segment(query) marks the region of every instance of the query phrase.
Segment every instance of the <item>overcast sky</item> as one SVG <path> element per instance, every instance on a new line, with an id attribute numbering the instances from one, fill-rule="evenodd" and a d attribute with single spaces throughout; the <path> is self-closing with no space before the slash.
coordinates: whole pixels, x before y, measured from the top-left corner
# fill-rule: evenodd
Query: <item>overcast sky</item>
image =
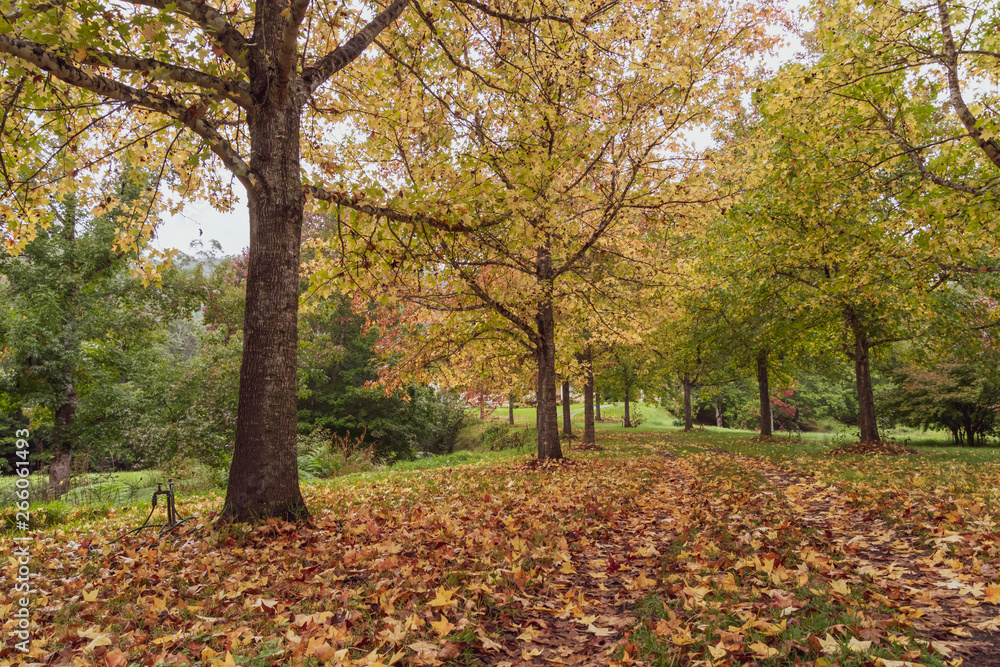
<path id="1" fill-rule="evenodd" d="M 237 188 L 240 193 L 240 202 L 233 213 L 220 213 L 212 208 L 208 203 L 200 201 L 187 204 L 182 212 L 178 215 L 166 217 L 159 227 L 153 245 L 160 249 L 176 248 L 191 255 L 191 241 L 201 240 L 205 249 L 209 249 L 209 240 L 216 239 L 222 246 L 223 252 L 228 255 L 238 254 L 249 245 L 249 224 L 246 200 L 243 192 Z"/>

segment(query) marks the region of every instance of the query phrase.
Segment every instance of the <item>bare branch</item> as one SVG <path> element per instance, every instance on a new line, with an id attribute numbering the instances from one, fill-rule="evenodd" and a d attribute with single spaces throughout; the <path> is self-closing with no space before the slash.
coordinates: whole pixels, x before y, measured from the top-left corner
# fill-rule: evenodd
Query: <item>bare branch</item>
<path id="1" fill-rule="evenodd" d="M 251 174 L 249 166 L 235 151 L 229 142 L 208 122 L 201 116 L 197 109 L 190 109 L 170 99 L 135 88 L 83 69 L 77 64 L 50 50 L 44 45 L 0 33 L 0 53 L 7 53 L 34 65 L 66 83 L 92 92 L 104 98 L 138 106 L 167 116 L 179 122 L 203 138 L 212 150 L 248 189 L 254 186 L 257 179 Z"/>
<path id="2" fill-rule="evenodd" d="M 374 41 L 377 36 L 399 17 L 409 4 L 411 0 L 394 0 L 391 4 L 349 40 L 321 58 L 312 66 L 305 69 L 300 79 L 302 86 L 301 95 L 308 97 L 334 74 L 353 62 Z"/>

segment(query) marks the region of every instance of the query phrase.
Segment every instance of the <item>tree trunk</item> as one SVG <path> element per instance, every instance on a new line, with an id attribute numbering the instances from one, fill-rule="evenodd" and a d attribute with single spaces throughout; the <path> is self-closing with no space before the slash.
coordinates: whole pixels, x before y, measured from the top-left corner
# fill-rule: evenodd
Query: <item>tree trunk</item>
<path id="1" fill-rule="evenodd" d="M 508 412 L 509 424 L 513 426 L 515 422 L 514 417 L 514 395 L 509 393 L 508 399 L 509 407 Z"/>
<path id="2" fill-rule="evenodd" d="M 69 384 L 63 396 L 63 403 L 55 410 L 52 443 L 53 454 L 49 469 L 49 496 L 53 499 L 61 497 L 69 490 L 72 471 L 73 441 L 72 431 L 77 400 L 78 396 L 73 385 Z"/>
<path id="3" fill-rule="evenodd" d="M 538 459 L 562 459 L 558 422 L 556 372 L 555 321 L 552 298 L 553 286 L 551 251 L 547 241 L 545 245 L 539 246 L 537 252 L 537 274 L 543 289 L 537 304 L 535 317 L 537 330 L 536 353 L 538 372 L 538 406 L 539 414 Z"/>
<path id="4" fill-rule="evenodd" d="M 773 423 L 769 391 L 768 364 L 768 354 L 766 350 L 761 350 L 757 356 L 757 375 L 759 392 L 760 414 L 760 436 L 771 436 L 773 432 Z"/>
<path id="5" fill-rule="evenodd" d="M 299 160 L 300 131 L 298 109 L 287 101 L 282 107 L 272 102 L 252 108 L 248 115 L 251 150 L 250 168 L 259 180 L 249 193 L 250 238 L 244 330 L 244 348 L 241 366 L 235 448 L 222 516 L 241 522 L 270 518 L 301 519 L 309 515 L 299 488 L 296 439 L 297 415 L 297 324 L 300 246 L 304 203 Z"/>
<path id="6" fill-rule="evenodd" d="M 684 430 L 687 431 L 693 430 L 692 401 L 691 392 L 692 394 L 692 384 L 685 378 L 682 383 L 684 406 Z"/>
<path id="7" fill-rule="evenodd" d="M 571 412 L 570 393 L 570 385 L 568 381 L 563 383 L 562 388 L 563 412 L 563 435 L 568 438 L 572 438 Z"/>
<path id="8" fill-rule="evenodd" d="M 592 352 L 588 344 L 584 362 L 585 377 L 584 392 L 584 425 L 583 444 L 596 444 L 594 389 L 594 381 L 592 363 Z"/>
<path id="9" fill-rule="evenodd" d="M 630 387 L 626 385 L 624 397 L 624 409 L 623 428 L 631 428 L 632 426 L 630 412 Z"/>
<path id="10" fill-rule="evenodd" d="M 850 355 L 855 365 L 857 398 L 859 406 L 859 413 L 858 422 L 860 443 L 876 443 L 880 441 L 877 425 L 869 359 L 870 344 L 865 330 L 856 313 L 850 308 L 845 311 L 848 324 L 852 331 L 854 338 L 853 350 Z"/>
<path id="11" fill-rule="evenodd" d="M 595 391 L 595 397 L 594 410 L 595 414 L 594 419 L 598 422 L 602 422 L 601 409 L 601 397 L 599 391 Z"/>
<path id="12" fill-rule="evenodd" d="M 716 419 L 716 423 L 717 427 L 722 428 L 723 426 L 723 414 L 720 405 L 719 399 L 717 398 L 714 403 Z"/>

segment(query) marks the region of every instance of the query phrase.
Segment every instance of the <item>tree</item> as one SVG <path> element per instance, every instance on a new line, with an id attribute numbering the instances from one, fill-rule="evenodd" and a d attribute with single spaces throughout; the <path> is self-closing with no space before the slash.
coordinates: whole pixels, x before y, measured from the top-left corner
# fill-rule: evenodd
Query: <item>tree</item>
<path id="1" fill-rule="evenodd" d="M 193 306 L 190 294 L 171 269 L 161 270 L 167 276 L 165 288 L 147 289 L 133 273 L 138 258 L 129 251 L 113 248 L 117 210 L 96 219 L 85 218 L 73 197 L 55 206 L 55 219 L 16 254 L 0 259 L 0 293 L 5 301 L 0 320 L 0 339 L 4 348 L 1 389 L 23 407 L 40 408 L 51 428 L 47 446 L 50 457 L 49 490 L 54 497 L 67 492 L 73 452 L 87 449 L 87 443 L 109 442 L 120 432 L 118 419 L 109 419 L 118 408 L 118 385 L 138 370 L 141 351 L 151 345 L 151 330 Z"/>
<path id="2" fill-rule="evenodd" d="M 6 87 L 0 129 L 3 181 L 0 215 L 6 220 L 7 248 L 20 249 L 44 217 L 44 204 L 53 193 L 69 191 L 73 177 L 104 167 L 118 154 L 148 164 L 158 186 L 167 181 L 185 198 L 204 196 L 221 208 L 232 206 L 234 181 L 247 192 L 250 232 L 246 309 L 235 448 L 223 516 L 240 521 L 266 517 L 298 517 L 307 512 L 298 485 L 295 441 L 296 357 L 299 253 L 306 193 L 346 206 L 372 210 L 357 198 L 310 183 L 305 189 L 302 172 L 322 173 L 329 161 L 316 137 L 327 136 L 338 106 L 327 85 L 360 55 L 411 3 L 404 0 L 352 10 L 303 0 L 239 4 L 229 9 L 194 0 L 132 0 L 110 7 L 77 1 L 10 7 L 0 17 L 0 52 L 10 55 L 1 66 Z M 468 2 L 469 6 L 509 19 L 512 26 L 546 23 L 546 6 L 539 16 L 521 14 L 516 6 L 500 7 Z M 153 231 L 147 219 L 119 233 L 126 246 Z M 114 198 L 101 195 L 99 207 L 113 207 Z M 553 12 L 552 20 L 569 20 Z"/>
<path id="3" fill-rule="evenodd" d="M 971 447 L 984 444 L 985 436 L 994 432 L 997 425 L 997 406 L 1000 402 L 1000 381 L 994 363 L 985 368 L 980 358 L 975 363 L 957 358 L 937 362 L 932 368 L 924 368 L 911 364 L 902 365 L 892 373 L 893 385 L 883 396 L 882 406 L 895 422 L 914 427 L 943 427 L 951 432 L 956 444 L 964 444 Z"/>
<path id="4" fill-rule="evenodd" d="M 341 153 L 354 155 L 354 181 L 369 180 L 359 191 L 384 198 L 369 218 L 338 214 L 339 230 L 328 240 L 329 261 L 313 273 L 317 291 L 336 277 L 363 293 L 414 304 L 427 314 L 425 332 L 467 327 L 479 317 L 483 331 L 500 331 L 500 320 L 526 345 L 535 362 L 539 405 L 539 458 L 561 458 L 556 405 L 557 330 L 590 288 L 615 290 L 615 277 L 592 271 L 593 257 L 606 253 L 621 257 L 630 272 L 656 268 L 643 252 L 651 229 L 672 224 L 671 216 L 696 215 L 693 203 L 713 196 L 690 181 L 692 166 L 683 131 L 729 112 L 733 89 L 746 74 L 747 56 L 771 44 L 763 25 L 777 15 L 770 4 L 719 7 L 698 3 L 637 5 L 590 2 L 574 7 L 575 22 L 554 21 L 516 32 L 491 15 L 471 25 L 449 12 L 411 14 L 412 26 L 383 44 L 396 67 L 371 74 L 379 92 L 357 91 L 344 106 L 355 108 L 366 139 L 350 138 Z M 438 45 L 450 59 L 445 64 L 426 55 Z M 389 102 L 401 93 L 409 102 L 403 106 Z"/>

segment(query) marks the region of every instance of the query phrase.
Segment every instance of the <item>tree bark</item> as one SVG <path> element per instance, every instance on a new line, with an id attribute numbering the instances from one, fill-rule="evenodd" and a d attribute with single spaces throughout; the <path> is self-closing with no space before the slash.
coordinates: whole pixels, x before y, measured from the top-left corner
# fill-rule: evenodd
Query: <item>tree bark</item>
<path id="1" fill-rule="evenodd" d="M 594 419 L 598 422 L 602 422 L 601 409 L 601 397 L 599 391 L 595 391 L 594 400 L 594 410 L 595 414 Z"/>
<path id="2" fill-rule="evenodd" d="M 759 392 L 760 416 L 760 436 L 771 436 L 773 432 L 773 423 L 769 391 L 768 362 L 768 351 L 761 349 L 757 356 L 757 376 Z"/>
<path id="3" fill-rule="evenodd" d="M 248 115 L 251 150 L 251 171 L 260 179 L 249 192 L 250 238 L 244 330 L 244 348 L 241 367 L 235 448 L 222 516 L 238 521 L 251 521 L 275 516 L 289 520 L 306 518 L 308 513 L 299 488 L 296 439 L 297 415 L 297 323 L 300 247 L 304 201 L 300 170 L 300 138 L 299 109 L 287 101 L 283 106 L 267 103 L 252 108 Z"/>
<path id="4" fill-rule="evenodd" d="M 67 385 L 61 404 L 54 412 L 54 423 L 52 443 L 53 454 L 49 469 L 49 496 L 53 499 L 61 497 L 69 490 L 72 471 L 73 443 L 73 437 L 72 432 L 78 395 L 71 383 Z"/>
<path id="5" fill-rule="evenodd" d="M 568 438 L 572 438 L 571 412 L 570 395 L 570 383 L 567 381 L 562 384 L 563 420 L 563 435 Z"/>
<path id="6" fill-rule="evenodd" d="M 539 386 L 538 407 L 539 430 L 538 437 L 538 459 L 561 459 L 562 455 L 559 433 L 556 382 L 556 360 L 553 307 L 550 301 L 540 303 L 536 317 L 539 334 L 539 344 L 536 352 L 538 367 Z"/>
<path id="7" fill-rule="evenodd" d="M 684 406 L 684 430 L 687 431 L 693 430 L 692 399 L 691 395 L 692 391 L 692 384 L 685 378 L 682 383 Z"/>
<path id="8" fill-rule="evenodd" d="M 588 344 L 584 360 L 585 383 L 584 386 L 584 425 L 583 444 L 596 444 L 594 389 L 594 381 L 592 363 L 592 351 Z"/>
<path id="9" fill-rule="evenodd" d="M 849 356 L 854 361 L 855 367 L 857 396 L 859 407 L 859 414 L 858 421 L 860 442 L 864 444 L 880 442 L 877 425 L 870 367 L 870 342 L 866 331 L 856 312 L 850 308 L 844 311 L 847 322 L 853 334 L 853 348 Z"/>
<path id="10" fill-rule="evenodd" d="M 630 388 L 627 384 L 625 387 L 624 402 L 624 409 L 623 428 L 632 428 L 630 410 Z"/>
<path id="11" fill-rule="evenodd" d="M 515 422 L 514 417 L 514 395 L 509 393 L 508 400 L 509 407 L 508 410 L 508 414 L 509 424 L 513 426 Z"/>
<path id="12" fill-rule="evenodd" d="M 715 411 L 716 419 L 716 424 L 719 428 L 723 427 L 723 414 L 721 409 L 719 397 L 714 402 Z"/>
<path id="13" fill-rule="evenodd" d="M 541 287 L 541 294 L 537 302 L 535 318 L 537 335 L 535 343 L 538 372 L 538 408 L 539 412 L 538 459 L 562 459 L 562 454 L 559 433 L 557 397 L 556 372 L 555 322 L 553 302 L 553 284 L 554 276 L 549 239 L 544 244 L 537 247 L 536 265 L 537 277 Z"/>

